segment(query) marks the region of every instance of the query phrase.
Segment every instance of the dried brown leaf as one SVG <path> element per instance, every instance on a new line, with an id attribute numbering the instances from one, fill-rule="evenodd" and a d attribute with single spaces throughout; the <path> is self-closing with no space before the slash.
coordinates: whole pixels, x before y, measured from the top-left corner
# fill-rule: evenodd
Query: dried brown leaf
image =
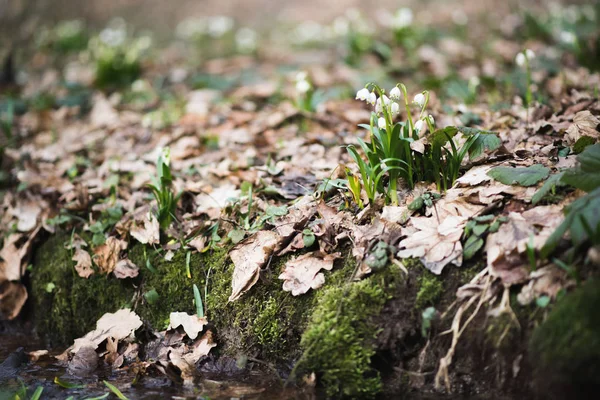
<path id="1" fill-rule="evenodd" d="M 115 269 L 113 271 L 114 276 L 119 279 L 132 278 L 137 277 L 139 273 L 139 269 L 137 265 L 136 265 L 131 261 L 127 258 L 120 260 L 116 263 Z"/>
<path id="2" fill-rule="evenodd" d="M 229 253 L 235 267 L 232 280 L 232 293 L 229 298 L 229 301 L 234 301 L 238 299 L 256 283 L 259 277 L 260 270 L 266 263 L 269 257 L 276 249 L 279 245 L 281 241 L 280 235 L 272 231 L 259 231 L 253 236 L 240 243 Z"/>
<path id="3" fill-rule="evenodd" d="M 81 248 L 77 247 L 73 255 L 72 260 L 76 262 L 75 268 L 79 276 L 83 278 L 89 278 L 94 272 L 92 265 L 92 259 L 89 253 Z"/>
<path id="4" fill-rule="evenodd" d="M 184 312 L 170 312 L 170 321 L 168 329 L 176 329 L 181 325 L 188 337 L 192 339 L 196 339 L 198 335 L 203 329 L 208 322 L 205 317 L 199 317 L 196 315 L 190 315 Z"/>
<path id="5" fill-rule="evenodd" d="M 109 274 L 114 270 L 119 259 L 120 252 L 128 247 L 126 242 L 112 236 L 107 239 L 105 244 L 99 246 L 94 249 L 94 253 L 93 260 L 99 268 L 99 272 L 103 274 Z"/>
<path id="6" fill-rule="evenodd" d="M 322 269 L 329 270 L 333 269 L 333 264 L 336 259 L 341 257 L 341 253 L 329 254 L 324 254 L 320 252 L 314 252 L 301 255 L 290 260 L 286 263 L 283 271 L 278 278 L 284 280 L 283 287 L 283 291 L 290 291 L 294 297 L 305 293 L 310 289 L 316 289 L 320 287 L 324 284 L 325 280 L 324 274 L 320 272 Z"/>

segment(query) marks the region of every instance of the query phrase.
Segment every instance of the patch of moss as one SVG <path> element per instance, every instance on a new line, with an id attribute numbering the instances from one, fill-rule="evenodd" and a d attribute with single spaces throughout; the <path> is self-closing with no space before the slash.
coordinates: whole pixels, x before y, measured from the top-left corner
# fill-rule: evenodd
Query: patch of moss
<path id="1" fill-rule="evenodd" d="M 59 233 L 51 237 L 34 251 L 32 262 L 33 266 L 31 274 L 31 297 L 33 304 L 34 318 L 37 332 L 52 345 L 63 345 L 70 344 L 74 338 L 80 337 L 93 328 L 98 318 L 107 312 L 114 312 L 130 302 L 135 290 L 131 280 L 120 280 L 110 276 L 102 276 L 94 275 L 88 279 L 81 278 L 76 273 L 70 250 L 65 249 L 65 243 L 70 240 L 70 235 L 66 233 Z M 47 291 L 48 283 L 53 283 L 54 287 L 51 291 Z"/>
<path id="2" fill-rule="evenodd" d="M 379 330 L 374 320 L 381 312 L 385 304 L 391 297 L 401 277 L 399 269 L 392 266 L 359 282 L 348 282 L 342 285 L 334 285 L 320 289 L 316 305 L 308 326 L 302 337 L 301 344 L 305 350 L 298 369 L 305 371 L 315 371 L 323 383 L 329 396 L 340 396 L 352 398 L 371 398 L 381 391 L 382 385 L 379 373 L 371 367 L 371 358 L 375 353 L 375 340 Z"/>
<path id="3" fill-rule="evenodd" d="M 428 271 L 424 271 L 422 275 L 417 278 L 419 289 L 416 296 L 415 305 L 415 309 L 421 309 L 429 306 L 433 306 L 439 299 L 443 293 L 443 282 L 442 278 Z"/>
<path id="4" fill-rule="evenodd" d="M 535 369 L 537 377 L 545 382 L 551 381 L 555 384 L 565 386 L 570 390 L 574 390 L 581 394 L 588 393 L 594 393 L 600 385 L 600 332 L 600 280 L 587 281 L 582 287 L 561 299 L 550 313 L 546 321 L 536 328 L 532 335 L 529 346 L 530 350 L 531 362 Z M 575 398 L 579 397 L 574 392 L 570 394 Z"/>

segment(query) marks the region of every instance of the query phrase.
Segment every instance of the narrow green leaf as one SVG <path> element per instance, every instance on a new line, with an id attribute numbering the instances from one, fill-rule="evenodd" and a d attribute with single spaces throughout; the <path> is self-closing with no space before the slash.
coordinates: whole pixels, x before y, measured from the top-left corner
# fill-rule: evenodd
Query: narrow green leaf
<path id="1" fill-rule="evenodd" d="M 55 377 L 54 379 L 54 383 L 62 387 L 68 389 L 83 388 L 86 386 L 82 384 L 71 383 L 63 380 L 58 377 Z"/>
<path id="2" fill-rule="evenodd" d="M 204 316 L 204 312 L 203 305 L 201 297 L 200 292 L 196 284 L 193 284 L 194 300 L 196 307 L 196 312 L 198 316 L 198 317 L 203 318 Z"/>
<path id="3" fill-rule="evenodd" d="M 37 387 L 34 393 L 31 398 L 31 400 L 39 400 L 43 391 L 43 387 L 42 386 L 38 386 L 40 387 Z"/>
<path id="4" fill-rule="evenodd" d="M 565 184 L 561 182 L 564 172 L 562 172 L 555 174 L 551 175 L 544 183 L 542 187 L 536 191 L 536 192 L 532 197 L 532 204 L 536 204 L 540 201 L 552 190 L 558 186 L 564 186 Z"/>
<path id="5" fill-rule="evenodd" d="M 103 382 L 117 397 L 121 400 L 129 400 L 117 387 L 108 382 L 104 380 Z"/>

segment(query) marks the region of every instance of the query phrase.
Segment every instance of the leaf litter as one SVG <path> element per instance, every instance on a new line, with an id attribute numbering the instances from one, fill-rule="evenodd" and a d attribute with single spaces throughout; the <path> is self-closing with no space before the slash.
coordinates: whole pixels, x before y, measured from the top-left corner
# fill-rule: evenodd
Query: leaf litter
<path id="1" fill-rule="evenodd" d="M 126 280 L 138 276 L 139 268 L 126 257 L 132 240 L 173 253 L 179 245 L 198 252 L 208 251 L 235 230 L 237 242 L 228 254 L 234 266 L 229 301 L 242 301 L 259 279 L 262 270 L 272 269 L 272 257 L 291 254 L 279 275 L 283 289 L 297 297 L 320 288 L 342 255 L 342 245 L 348 245 L 359 266 L 353 278 L 360 279 L 395 259 L 416 258 L 435 275 L 464 264 L 465 238 L 468 223 L 486 215 L 505 218 L 494 231 L 480 232 L 477 251 L 487 264 L 471 282 L 459 289 L 450 331 L 454 337 L 447 356 L 442 359 L 435 382 L 449 386 L 448 372 L 458 339 L 479 309 L 500 299 L 500 312 L 510 312 L 504 297 L 508 287 L 520 286 L 519 301 L 526 305 L 543 295 L 555 299 L 558 292 L 574 284 L 564 271 L 548 260 L 537 260 L 533 271 L 528 253 L 538 254 L 564 220 L 563 209 L 569 205 L 593 217 L 595 198 L 582 199 L 579 191 L 545 204 L 564 178 L 553 178 L 565 168 L 577 166 L 576 175 L 595 172 L 584 159 L 577 165 L 573 156 L 560 153 L 583 140 L 598 141 L 600 102 L 586 89 L 599 82 L 597 75 L 566 65 L 561 83 L 540 69 L 537 83 L 550 86 L 548 104 L 524 106 L 520 98 L 515 104 L 494 109 L 467 98 L 450 114 L 435 95 L 430 104 L 435 119 L 454 126 L 471 125 L 488 133 L 462 166 L 462 176 L 433 205 L 414 211 L 408 205 L 432 188 L 411 192 L 402 188 L 400 205 L 369 204 L 361 211 L 346 192 L 348 174 L 358 172 L 340 145 L 355 144 L 359 131 L 355 125 L 369 122 L 370 113 L 361 103 L 331 96 L 310 112 L 297 109 L 292 81 L 287 76 L 272 78 L 272 68 L 280 59 L 260 61 L 217 59 L 203 67 L 241 75 L 243 68 L 256 67 L 260 82 L 228 88 L 194 90 L 185 84 L 177 87 L 185 101 L 173 120 L 156 128 L 148 123 L 149 113 L 125 101 L 125 93 L 110 97 L 94 88 L 89 113 L 76 116 L 79 107 L 58 107 L 48 110 L 53 126 L 46 128 L 32 110 L 18 117 L 15 125 L 36 133 L 22 138 L 22 146 L 4 149 L 12 179 L 19 183 L 3 196 L 1 221 L 4 237 L 0 254 L 0 311 L 3 318 L 16 319 L 28 296 L 23 282 L 33 243 L 41 232 L 83 223 L 81 231 L 93 232 L 100 242 L 74 235 L 70 245 L 74 271 L 84 279 L 96 273 Z M 133 312 L 120 311 L 117 318 L 108 314 L 99 320 L 97 329 L 74 343 L 70 368 L 75 373 L 96 369 L 97 357 L 105 357 L 117 368 L 136 357 L 133 335 L 142 322 Z M 194 377 L 194 364 L 216 344 L 205 319 L 173 312 L 168 331 L 159 333 L 152 345 L 157 367 L 167 374 L 170 366 L 176 366 L 186 382 Z M 170 147 L 175 189 L 183 194 L 175 210 L 174 221 L 167 232 L 178 244 L 164 242 L 147 185 L 156 174 L 155 160 L 163 147 Z M 472 46 L 444 39 L 437 44 L 422 44 L 416 53 L 424 72 L 445 79 L 457 58 L 466 64 L 476 54 Z M 335 64 L 328 67 L 308 65 L 308 76 L 328 90 L 341 82 L 346 88 L 364 85 L 357 70 Z M 494 45 L 499 59 L 487 59 L 483 65 L 460 65 L 461 75 L 473 67 L 488 77 L 504 63 L 512 61 L 519 48 L 513 41 L 497 40 Z M 577 244 L 589 239 L 585 228 L 575 220 L 570 232 Z M 55 79 L 49 89 L 59 96 L 61 83 Z M 139 81 L 151 86 L 149 77 L 160 72 L 152 70 Z M 584 191 L 591 186 L 571 180 L 570 184 Z M 33 77 L 27 86 L 40 86 L 41 77 Z M 539 195 L 533 195 L 545 182 L 550 184 Z M 256 190 L 246 196 L 248 182 Z M 198 234 L 216 228 L 216 235 Z M 430 142 L 417 143 L 423 150 Z M 478 122 L 466 124 L 467 116 Z"/>

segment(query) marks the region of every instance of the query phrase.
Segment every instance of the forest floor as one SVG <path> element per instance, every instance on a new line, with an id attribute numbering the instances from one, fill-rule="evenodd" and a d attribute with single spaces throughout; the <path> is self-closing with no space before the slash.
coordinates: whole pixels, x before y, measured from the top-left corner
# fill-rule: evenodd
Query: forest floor
<path id="1" fill-rule="evenodd" d="M 431 4 L 421 10 L 404 9 L 366 14 L 351 8 L 325 22 L 305 20 L 275 23 L 267 29 L 250 28 L 225 15 L 183 19 L 170 40 L 159 46 L 147 30 L 136 30 L 119 18 L 97 31 L 73 20 L 38 29 L 28 46 L 10 54 L 0 77 L 0 209 L 0 318 L 11 321 L 31 321 L 40 340 L 69 348 L 60 354 L 27 348 L 34 366 L 55 354 L 67 373 L 50 388 L 29 380 L 19 393 L 41 389 L 67 398 L 79 379 L 118 374 L 126 396 L 144 375 L 163 376 L 190 389 L 201 376 L 259 371 L 300 387 L 321 387 L 328 396 L 371 397 L 379 393 L 530 393 L 538 383 L 534 370 L 562 375 L 569 391 L 572 373 L 591 385 L 599 349 L 572 347 L 573 354 L 589 353 L 583 360 L 546 352 L 563 345 L 573 326 L 587 333 L 589 315 L 559 328 L 540 328 L 564 314 L 572 292 L 586 296 L 600 265 L 600 38 L 597 30 L 600 8 L 588 5 L 511 10 L 500 8 L 494 18 L 478 7 L 431 12 Z M 246 387 L 211 397 L 257 394 Z M 556 339 L 541 338 L 536 332 L 559 332 Z"/>

